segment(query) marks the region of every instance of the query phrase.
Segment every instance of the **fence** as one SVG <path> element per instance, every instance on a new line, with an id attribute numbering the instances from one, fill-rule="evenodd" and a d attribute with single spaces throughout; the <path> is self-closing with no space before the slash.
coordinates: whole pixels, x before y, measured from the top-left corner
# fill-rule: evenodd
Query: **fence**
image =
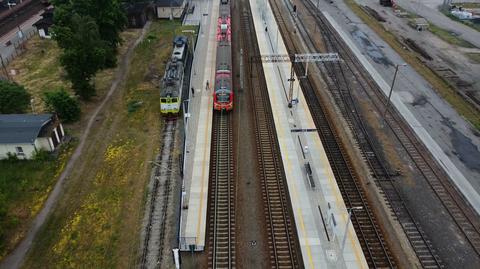
<path id="1" fill-rule="evenodd" d="M 15 37 L 5 43 L 0 45 L 0 68 L 2 68 L 2 74 L 8 78 L 9 76 L 7 69 L 7 66 L 18 56 L 22 54 L 25 50 L 25 44 L 23 44 L 34 36 L 38 34 L 37 28 L 31 28 L 28 30 L 22 30 L 23 34 L 21 38 L 15 35 Z"/>

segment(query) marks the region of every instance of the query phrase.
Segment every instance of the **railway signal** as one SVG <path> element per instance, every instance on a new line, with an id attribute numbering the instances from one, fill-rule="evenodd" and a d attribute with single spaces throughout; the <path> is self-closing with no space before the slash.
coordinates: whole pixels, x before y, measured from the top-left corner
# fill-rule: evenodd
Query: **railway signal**
<path id="1" fill-rule="evenodd" d="M 305 54 L 277 54 L 263 55 L 259 56 L 259 61 L 266 63 L 274 63 L 291 62 L 291 69 L 290 78 L 288 79 L 289 83 L 288 107 L 291 108 L 293 105 L 293 85 L 295 80 L 294 71 L 294 67 L 293 63 L 305 62 L 306 66 L 305 77 L 307 76 L 308 70 L 308 62 L 336 62 L 340 60 L 338 53 L 307 53 Z"/>

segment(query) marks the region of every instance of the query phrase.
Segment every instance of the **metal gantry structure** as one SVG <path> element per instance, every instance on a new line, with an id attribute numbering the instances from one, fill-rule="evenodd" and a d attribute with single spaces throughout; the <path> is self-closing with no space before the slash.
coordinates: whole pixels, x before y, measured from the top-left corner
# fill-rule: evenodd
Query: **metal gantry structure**
<path id="1" fill-rule="evenodd" d="M 340 60 L 338 53 L 307 53 L 303 54 L 275 54 L 263 55 L 259 56 L 256 60 L 264 63 L 281 63 L 288 62 L 292 63 L 291 66 L 290 78 L 288 79 L 289 83 L 288 107 L 291 108 L 293 101 L 293 86 L 295 79 L 294 72 L 293 63 L 299 63 L 304 62 L 306 63 L 305 76 L 306 77 L 308 73 L 308 62 L 335 62 Z"/>

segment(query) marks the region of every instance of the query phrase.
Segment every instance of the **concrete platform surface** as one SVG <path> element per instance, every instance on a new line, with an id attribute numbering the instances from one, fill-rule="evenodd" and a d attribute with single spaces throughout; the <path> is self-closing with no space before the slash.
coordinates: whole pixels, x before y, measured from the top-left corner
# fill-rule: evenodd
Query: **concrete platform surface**
<path id="1" fill-rule="evenodd" d="M 351 224 L 347 225 L 348 221 L 348 213 L 337 185 L 319 136 L 316 131 L 297 131 L 303 129 L 316 129 L 304 97 L 297 82 L 294 89 L 294 98 L 298 98 L 299 103 L 290 110 L 287 106 L 288 84 L 287 80 L 290 74 L 290 63 L 264 63 L 263 65 L 267 84 L 286 177 L 300 245 L 303 262 L 306 268 L 368 268 L 365 258 L 355 232 Z M 279 31 L 269 4 L 264 1 L 250 0 L 261 55 L 274 54 L 288 54 Z M 313 173 L 312 179 L 308 178 L 304 165 L 307 161 L 311 166 Z M 345 238 L 345 246 L 342 246 Z"/>
<path id="2" fill-rule="evenodd" d="M 191 87 L 195 90 L 194 95 L 190 90 L 189 110 L 186 127 L 186 145 L 184 179 L 182 197 L 182 209 L 180 227 L 179 249 L 188 252 L 193 245 L 195 251 L 203 251 L 205 244 L 208 192 L 211 136 L 213 109 L 213 86 L 215 70 L 216 46 L 216 25 L 219 7 L 219 1 L 208 1 L 204 6 L 204 14 L 208 14 L 207 19 L 203 20 L 201 26 L 194 57 L 191 81 Z M 208 80 L 211 88 L 205 88 Z"/>

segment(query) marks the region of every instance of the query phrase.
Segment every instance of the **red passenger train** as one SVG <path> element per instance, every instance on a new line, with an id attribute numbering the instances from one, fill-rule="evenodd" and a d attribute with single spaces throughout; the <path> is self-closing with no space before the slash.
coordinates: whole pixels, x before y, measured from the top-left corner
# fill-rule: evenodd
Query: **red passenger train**
<path id="1" fill-rule="evenodd" d="M 216 31 L 217 48 L 216 67 L 214 91 L 214 110 L 224 110 L 228 111 L 233 109 L 233 98 L 232 75 L 232 66 L 231 43 L 231 27 L 230 4 L 228 0 L 221 0 L 219 11 L 219 17 L 217 23 L 217 33 Z"/>

